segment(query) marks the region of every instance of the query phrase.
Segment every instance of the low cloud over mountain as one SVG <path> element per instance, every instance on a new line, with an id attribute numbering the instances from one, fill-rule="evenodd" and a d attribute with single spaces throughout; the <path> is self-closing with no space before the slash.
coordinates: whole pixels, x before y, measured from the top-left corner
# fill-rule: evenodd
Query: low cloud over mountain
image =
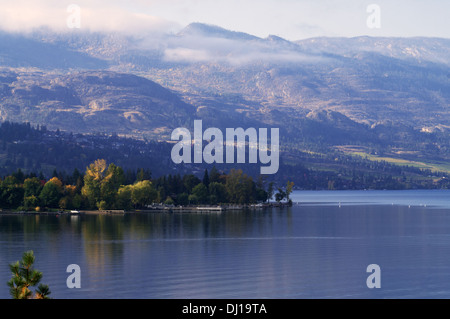
<path id="1" fill-rule="evenodd" d="M 1 84 L 0 116 L 4 120 L 23 120 L 52 127 L 82 132 L 99 131 L 167 139 L 171 130 L 179 126 L 190 126 L 194 118 L 204 119 L 205 125 L 221 127 L 280 127 L 283 138 L 298 143 L 386 145 L 391 144 L 415 153 L 419 147 L 415 142 L 425 138 L 428 149 L 448 157 L 448 131 L 450 127 L 450 40 L 435 38 L 315 38 L 294 42 L 275 36 L 263 38 L 206 24 L 194 23 L 174 34 L 149 34 L 144 32 L 134 35 L 78 31 L 58 33 L 43 28 L 27 35 L 7 33 L 0 35 L 4 40 L 0 46 Z"/>

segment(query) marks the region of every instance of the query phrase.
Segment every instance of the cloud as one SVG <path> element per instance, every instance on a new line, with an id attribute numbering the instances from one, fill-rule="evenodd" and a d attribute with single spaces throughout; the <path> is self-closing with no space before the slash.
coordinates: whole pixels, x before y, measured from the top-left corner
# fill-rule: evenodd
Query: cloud
<path id="1" fill-rule="evenodd" d="M 27 31 L 43 26 L 61 30 L 67 30 L 66 22 L 69 15 L 66 8 L 72 3 L 81 7 L 81 25 L 84 30 L 118 32 L 133 34 L 150 31 L 163 32 L 173 32 L 192 22 L 197 21 L 219 25 L 228 29 L 245 32 L 262 37 L 274 34 L 293 40 L 317 36 L 358 36 L 362 35 L 385 36 L 427 36 L 450 37 L 450 31 L 448 15 L 450 4 L 449 0 L 399 0 L 395 1 L 387 0 L 368 1 L 354 0 L 328 0 L 324 1 L 302 0 L 130 0 L 0 0 L 0 29 L 11 31 Z M 369 29 L 366 24 L 367 14 L 366 7 L 372 3 L 377 3 L 381 8 L 381 29 Z"/>
<path id="2" fill-rule="evenodd" d="M 199 62 L 227 63 L 233 65 L 242 65 L 256 62 L 299 63 L 315 63 L 324 61 L 324 58 L 318 55 L 309 54 L 302 52 L 300 48 L 291 43 L 285 41 L 281 39 L 274 40 L 257 38 L 252 40 L 240 39 L 230 39 L 218 37 L 190 35 L 185 35 L 181 37 L 172 37 L 164 43 L 164 57 L 165 61 L 194 63 Z"/>
<path id="3" fill-rule="evenodd" d="M 331 32 L 326 30 L 318 25 L 316 25 L 305 23 L 296 23 L 293 25 L 295 28 L 295 33 L 297 37 L 297 39 L 302 39 L 314 37 L 319 37 L 325 35 L 326 35 L 330 36 Z"/>
<path id="4" fill-rule="evenodd" d="M 176 23 L 148 13 L 130 5 L 123 1 L 97 1 L 77 0 L 73 1 L 49 0 L 42 0 L 38 1 L 28 0 L 2 0 L 0 11 L 0 29 L 8 31 L 25 32 L 42 27 L 48 27 L 55 30 L 62 31 L 70 31 L 67 22 L 76 13 L 73 11 L 68 11 L 69 5 L 76 5 L 80 9 L 79 13 L 81 29 L 91 31 L 118 32 L 126 34 L 135 34 L 141 32 L 170 32 L 181 27 Z"/>
<path id="5" fill-rule="evenodd" d="M 164 53 L 164 57 L 166 61 L 181 62 L 207 62 L 213 60 L 213 58 L 208 51 L 204 50 L 198 50 L 186 48 L 176 48 L 174 49 L 166 49 Z"/>

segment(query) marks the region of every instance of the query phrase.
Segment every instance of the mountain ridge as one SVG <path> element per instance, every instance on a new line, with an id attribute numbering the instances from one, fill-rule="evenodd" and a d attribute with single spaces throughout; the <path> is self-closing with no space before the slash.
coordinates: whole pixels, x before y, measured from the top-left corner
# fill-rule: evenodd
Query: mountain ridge
<path id="1" fill-rule="evenodd" d="M 48 29 L 26 36 L 20 36 L 7 47 L 0 43 L 0 80 L 0 119 L 15 121 L 24 119 L 33 123 L 84 133 L 94 130 L 133 136 L 168 140 L 171 130 L 177 127 L 191 127 L 194 119 L 203 119 L 208 126 L 224 127 L 281 127 L 285 143 L 304 148 L 327 150 L 342 145 L 359 144 L 378 153 L 399 154 L 414 154 L 434 159 L 449 159 L 450 101 L 450 40 L 437 38 L 383 38 L 365 37 L 343 38 L 319 38 L 291 41 L 274 36 L 262 38 L 214 26 L 196 23 L 188 26 L 178 34 L 150 37 L 146 34 L 131 36 L 81 32 L 53 34 Z M 11 51 L 37 44 L 44 49 L 31 58 L 30 54 L 21 56 L 25 63 L 20 66 L 9 59 Z M 76 59 L 65 64 L 63 52 L 94 59 L 92 65 Z M 56 47 L 63 56 L 53 62 L 44 55 Z M 151 82 L 161 86 L 162 96 L 150 96 L 159 92 Z M 85 77 L 82 72 L 98 72 Z"/>

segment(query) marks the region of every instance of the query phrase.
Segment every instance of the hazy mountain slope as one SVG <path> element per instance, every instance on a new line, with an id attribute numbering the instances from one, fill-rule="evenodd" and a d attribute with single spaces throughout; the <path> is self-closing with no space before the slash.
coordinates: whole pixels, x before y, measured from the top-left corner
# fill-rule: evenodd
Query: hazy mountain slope
<path id="1" fill-rule="evenodd" d="M 141 134 L 158 135 L 160 131 L 172 129 L 191 122 L 195 108 L 183 102 L 172 92 L 149 80 L 132 75 L 101 71 L 92 71 L 76 72 L 62 75 L 49 73 L 5 71 L 0 79 L 1 83 L 0 118 L 4 121 L 28 122 L 75 132 L 99 132 L 141 135 Z"/>
<path id="2" fill-rule="evenodd" d="M 0 118 L 49 125 L 54 128 L 85 132 L 99 131 L 155 137 L 164 135 L 166 139 L 172 128 L 181 126 L 192 127 L 194 117 L 204 119 L 206 126 L 231 127 L 280 127 L 285 142 L 301 147 L 306 143 L 311 147 L 351 144 L 363 145 L 380 151 L 390 149 L 403 154 L 427 154 L 433 157 L 448 157 L 450 118 L 450 68 L 449 63 L 450 41 L 446 39 L 416 38 L 318 38 L 292 42 L 272 35 L 264 39 L 214 26 L 196 23 L 188 26 L 178 34 L 158 35 L 143 32 L 135 37 L 109 34 L 76 32 L 64 34 L 43 30 L 28 36 L 29 44 L 52 49 L 60 53 L 62 60 L 69 53 L 100 61 L 99 65 L 112 72 L 92 72 L 89 63 L 75 67 L 77 72 L 67 73 L 65 64 L 56 59 L 53 65 L 43 51 L 36 50 L 34 57 L 23 56 L 23 61 L 46 61 L 41 73 L 14 69 L 4 69 L 1 87 Z M 0 43 L 0 52 L 12 52 L 21 46 L 13 41 L 6 46 Z M 5 64 L 16 68 L 14 61 L 9 60 Z"/>
<path id="3" fill-rule="evenodd" d="M 92 57 L 87 53 L 74 50 L 56 44 L 43 42 L 28 36 L 7 33 L 0 31 L 0 66 L 15 67 L 32 67 L 44 69 L 72 69 L 76 68 L 89 69 L 96 69 L 105 68 L 109 65 L 106 61 Z"/>
<path id="4" fill-rule="evenodd" d="M 211 30 L 203 42 L 182 31 L 181 41 L 173 42 L 162 53 L 162 60 L 173 65 L 169 68 L 143 64 L 134 66 L 144 72 L 149 71 L 149 77 L 186 95 L 209 96 L 218 93 L 222 95 L 240 95 L 243 99 L 259 103 L 263 108 L 278 109 L 285 107 L 298 109 L 302 116 L 310 111 L 323 109 L 337 111 L 360 123 L 374 124 L 381 123 L 388 119 L 420 129 L 433 127 L 444 128 L 450 125 L 449 107 L 450 103 L 450 69 L 449 62 L 450 41 L 445 39 L 431 39 L 417 38 L 405 39 L 371 38 L 367 37 L 330 39 L 322 38 L 302 41 L 295 43 L 273 37 L 265 39 L 241 37 L 232 41 L 228 35 Z M 205 27 L 202 34 L 210 29 Z"/>
<path id="5" fill-rule="evenodd" d="M 311 52 L 316 52 L 327 53 L 350 57 L 354 56 L 361 52 L 369 52 L 378 53 L 388 57 L 396 58 L 422 64 L 431 62 L 434 63 L 450 65 L 450 39 L 417 37 L 408 38 L 382 37 L 375 37 L 362 36 L 351 38 L 334 38 L 324 37 L 308 39 L 294 42 L 303 50 Z"/>
<path id="6" fill-rule="evenodd" d="M 216 38 L 220 38 L 238 40 L 256 40 L 260 38 L 250 35 L 246 33 L 227 30 L 218 26 L 206 24 L 198 23 L 191 23 L 176 35 L 180 37 L 191 36 L 207 37 Z"/>
<path id="7" fill-rule="evenodd" d="M 77 32 L 65 34 L 54 34 L 48 31 L 36 32 L 34 37 L 47 45 L 52 45 L 63 50 L 77 51 L 107 61 L 111 70 L 142 75 L 177 92 L 196 107 L 201 107 L 220 96 L 235 99 L 239 109 L 257 111 L 252 116 L 264 120 L 265 115 L 273 110 L 286 111 L 281 108 L 294 108 L 288 111 L 290 115 L 296 114 L 302 118 L 312 110 L 329 110 L 339 112 L 357 122 L 371 125 L 390 120 L 424 130 L 445 129 L 450 125 L 450 40 L 433 38 L 377 38 L 367 37 L 345 38 L 316 38 L 293 42 L 273 36 L 264 39 L 240 32 L 230 31 L 216 26 L 193 23 L 175 35 L 159 36 L 144 33 L 135 37 Z M 224 103 L 219 102 L 215 105 L 225 106 L 225 113 L 229 111 Z"/>

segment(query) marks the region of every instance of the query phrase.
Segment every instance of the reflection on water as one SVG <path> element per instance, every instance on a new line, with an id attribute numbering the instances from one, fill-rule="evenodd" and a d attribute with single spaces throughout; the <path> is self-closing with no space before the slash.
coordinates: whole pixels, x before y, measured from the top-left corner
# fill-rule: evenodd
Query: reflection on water
<path id="1" fill-rule="evenodd" d="M 37 258 L 35 267 L 44 273 L 43 283 L 49 284 L 54 298 L 389 298 L 407 298 L 450 297 L 450 210 L 446 208 L 431 209 L 425 206 L 353 205 L 299 205 L 292 208 L 206 214 L 175 214 L 157 213 L 129 214 L 122 216 L 88 215 L 72 216 L 0 216 L 0 281 L 6 284 L 0 290 L 0 298 L 9 298 L 6 283 L 10 276 L 7 264 L 19 259 L 25 250 L 33 249 Z M 374 290 L 366 287 L 366 266 L 375 263 L 381 266 L 382 273 L 382 288 Z M 81 267 L 82 289 L 68 289 L 66 285 L 66 266 L 77 263 Z"/>

